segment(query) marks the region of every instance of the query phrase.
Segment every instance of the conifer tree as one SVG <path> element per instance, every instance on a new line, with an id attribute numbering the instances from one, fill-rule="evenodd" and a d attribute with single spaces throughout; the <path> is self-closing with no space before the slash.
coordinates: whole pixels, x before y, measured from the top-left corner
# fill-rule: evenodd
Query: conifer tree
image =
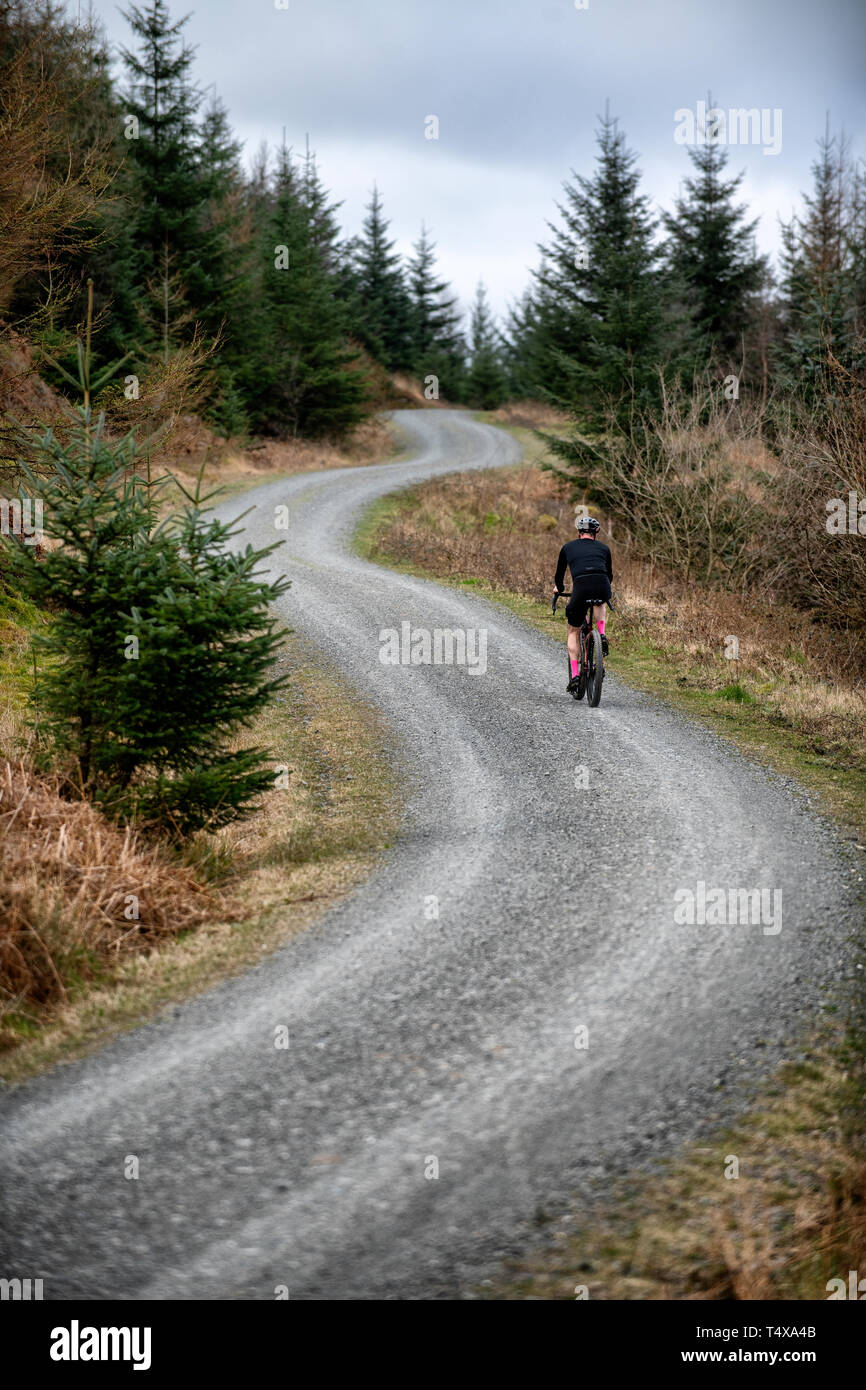
<path id="1" fill-rule="evenodd" d="M 408 281 L 411 304 L 409 368 L 423 381 L 433 374 L 438 380 L 441 393 L 451 399 L 459 399 L 464 368 L 464 345 L 460 331 L 460 316 L 456 298 L 450 294 L 447 282 L 437 279 L 435 273 L 435 247 L 423 225 L 408 267 Z"/>
<path id="2" fill-rule="evenodd" d="M 658 399 L 658 367 L 665 359 L 665 296 L 653 235 L 657 224 L 639 187 L 640 174 L 617 121 L 608 115 L 600 122 L 598 166 L 592 179 L 579 176 L 565 186 L 565 202 L 560 206 L 561 226 L 552 226 L 553 236 L 536 274 L 536 347 L 543 379 L 537 383 L 542 393 L 600 427 L 611 401 L 622 418 Z"/>
<path id="3" fill-rule="evenodd" d="M 685 290 L 685 303 L 696 334 L 695 349 L 728 361 L 739 355 L 748 324 L 750 297 L 761 287 L 767 268 L 766 258 L 755 254 L 753 238 L 758 219 L 745 223 L 746 208 L 732 202 L 745 174 L 727 180 L 723 177 L 729 154 L 715 140 L 689 148 L 688 153 L 697 175 L 684 180 L 685 195 L 675 199 L 675 213 L 663 213 L 663 222 L 668 233 L 667 264 Z"/>
<path id="4" fill-rule="evenodd" d="M 113 372 L 108 369 L 91 381 L 90 323 L 79 356 L 82 404 L 62 441 L 50 432 L 34 440 L 29 451 L 38 471 L 24 465 L 29 491 L 43 500 L 45 532 L 62 543 L 38 558 L 28 546 L 6 544 L 21 591 L 40 606 L 50 605 L 50 620 L 41 642 L 45 655 L 33 694 L 37 726 L 44 753 L 59 759 L 70 786 L 122 820 L 136 819 L 175 836 L 216 827 L 250 811 L 257 796 L 274 784 L 262 747 L 229 748 L 229 742 L 285 682 L 287 676 L 272 676 L 272 662 L 282 638 L 268 605 L 288 587 L 284 578 L 266 582 L 259 568 L 275 548 L 230 550 L 233 527 L 212 517 L 197 495 L 173 518 L 157 521 L 158 489 L 137 474 L 134 437 L 111 439 L 90 400 Z"/>
<path id="5" fill-rule="evenodd" d="M 507 314 L 503 339 L 503 362 L 508 383 L 508 394 L 513 397 L 531 398 L 542 392 L 545 379 L 545 353 L 541 338 L 540 317 L 536 296 L 532 287 L 527 287 L 518 301 L 510 306 Z"/>
<path id="6" fill-rule="evenodd" d="M 488 302 L 486 289 L 483 282 L 479 282 L 471 314 L 470 340 L 471 360 L 467 375 L 466 390 L 468 403 L 477 408 L 487 410 L 496 409 L 506 397 L 506 379 L 502 362 L 500 338 Z"/>
<path id="7" fill-rule="evenodd" d="M 866 337 L 866 167 L 861 160 L 851 175 L 849 207 L 849 215 L 847 221 L 847 246 L 850 271 L 851 335 L 855 344 Z"/>
<path id="8" fill-rule="evenodd" d="M 251 350 L 241 378 L 254 422 L 262 429 L 308 435 L 339 434 L 351 429 L 365 414 L 366 385 L 358 366 L 358 354 L 347 343 L 344 306 L 337 297 L 334 277 L 327 272 L 303 198 L 302 178 L 293 166 L 291 152 L 284 146 L 280 152 L 273 182 L 271 207 L 260 233 L 257 316 L 259 322 L 257 347 Z"/>
<path id="9" fill-rule="evenodd" d="M 242 145 L 232 132 L 227 111 L 223 103 L 215 96 L 202 117 L 197 151 L 198 177 L 204 196 L 201 208 L 200 235 L 200 260 L 204 298 L 200 307 L 199 321 L 210 334 L 218 332 L 225 319 L 231 320 L 236 300 L 244 290 L 244 259 L 248 238 L 244 224 L 243 195 L 243 174 L 240 158 Z"/>
<path id="10" fill-rule="evenodd" d="M 387 237 L 389 224 L 383 214 L 381 197 L 375 184 L 362 231 L 356 243 L 351 288 L 352 292 L 351 313 L 354 331 L 373 357 L 391 370 L 407 367 L 411 348 L 411 306 L 400 256 L 394 250 L 394 242 Z"/>
<path id="11" fill-rule="evenodd" d="M 244 435 L 248 426 L 248 416 L 238 384 L 238 369 L 244 357 L 246 347 L 243 336 L 245 309 L 250 297 L 250 227 L 244 203 L 244 181 L 240 158 L 242 145 L 233 135 L 225 105 L 214 96 L 201 121 L 198 154 L 199 178 L 207 194 L 202 208 L 200 265 L 204 274 L 203 288 L 206 296 L 195 318 L 212 340 L 219 338 L 220 348 L 212 369 L 212 387 L 206 415 L 209 422 L 226 435 Z"/>
<path id="12" fill-rule="evenodd" d="M 121 50 L 130 79 L 126 103 L 128 117 L 137 123 L 129 140 L 128 170 L 124 189 L 131 212 L 130 242 L 134 283 L 141 289 L 158 274 L 159 263 L 167 246 L 194 308 L 206 307 L 210 300 L 204 226 L 210 181 L 201 176 L 197 115 L 203 96 L 190 79 L 193 53 L 181 36 L 188 17 L 172 23 L 164 0 L 152 0 L 145 10 L 133 5 L 125 16 L 139 42 L 139 51 Z"/>
<path id="13" fill-rule="evenodd" d="M 819 143 L 819 155 L 812 165 L 813 191 L 804 197 L 805 213 L 782 225 L 782 342 L 777 356 L 783 384 L 812 398 L 831 388 L 831 355 L 846 366 L 854 365 L 857 352 L 854 333 L 857 293 L 854 283 L 855 258 L 851 254 L 851 209 L 848 154 L 845 142 L 830 134 L 829 125 Z"/>
<path id="14" fill-rule="evenodd" d="M 307 220 L 311 242 L 319 254 L 322 267 L 328 274 L 336 274 L 339 261 L 339 246 L 340 228 L 336 213 L 342 203 L 333 203 L 321 180 L 315 155 L 307 138 L 300 184 L 299 195 Z"/>

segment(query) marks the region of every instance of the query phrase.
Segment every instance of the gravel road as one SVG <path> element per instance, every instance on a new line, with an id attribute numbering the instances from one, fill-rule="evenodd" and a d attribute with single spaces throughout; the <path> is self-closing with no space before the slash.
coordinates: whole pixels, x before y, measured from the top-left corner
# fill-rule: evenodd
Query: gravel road
<path id="1" fill-rule="evenodd" d="M 514 463 L 520 452 L 512 439 L 458 411 L 397 412 L 413 454 L 404 462 L 304 475 L 260 487 L 223 511 L 252 506 L 245 532 L 256 544 L 274 540 L 275 507 L 289 504 L 288 542 L 274 560 L 293 580 L 280 611 L 389 720 L 409 806 L 402 835 L 371 880 L 299 938 L 243 976 L 110 1043 L 104 1050 L 2 1095 L 2 1275 L 45 1279 L 45 1298 L 273 1299 L 279 1285 L 294 1299 L 458 1297 L 536 1234 L 536 1211 L 603 1195 L 608 1177 L 669 1154 L 740 1104 L 751 1085 L 793 1047 L 850 961 L 854 905 L 849 853 L 791 783 L 746 761 L 727 743 L 616 680 L 616 620 L 611 621 L 611 671 L 597 711 L 566 697 L 564 649 L 485 600 L 363 563 L 349 552 L 349 535 L 365 505 L 395 488 L 442 472 Z M 763 922 L 678 922 L 697 887 L 769 890 Z M 391 664 L 385 633 L 405 624 L 423 656 L 418 629 L 452 631 L 468 632 L 467 663 Z M 123 1176 L 128 1155 L 139 1159 L 138 1180 Z M 289 1047 L 274 1046 L 279 1026 L 288 1028 Z"/>

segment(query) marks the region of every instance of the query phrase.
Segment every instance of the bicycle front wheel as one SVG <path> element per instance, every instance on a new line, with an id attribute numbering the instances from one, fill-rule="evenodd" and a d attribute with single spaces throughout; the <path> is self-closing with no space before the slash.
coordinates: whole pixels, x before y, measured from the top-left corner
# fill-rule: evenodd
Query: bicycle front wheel
<path id="1" fill-rule="evenodd" d="M 597 707 L 600 701 L 604 671 L 604 662 L 601 635 L 594 629 L 587 635 L 586 646 L 586 688 L 588 704 L 592 707 Z"/>

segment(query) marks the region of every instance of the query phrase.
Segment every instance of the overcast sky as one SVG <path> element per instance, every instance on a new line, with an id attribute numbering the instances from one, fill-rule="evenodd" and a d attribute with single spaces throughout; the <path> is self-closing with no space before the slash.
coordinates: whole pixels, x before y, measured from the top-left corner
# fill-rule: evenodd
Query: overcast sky
<path id="1" fill-rule="evenodd" d="M 215 84 L 249 156 L 263 140 L 278 144 L 285 126 L 287 142 L 301 150 L 308 132 L 326 184 L 343 204 L 339 215 L 347 231 L 358 231 L 374 178 L 378 183 L 399 249 L 408 253 L 424 220 L 437 242 L 441 270 L 466 305 L 479 278 L 486 280 L 497 313 L 523 291 L 568 171 L 592 172 L 596 119 L 608 100 L 640 158 L 644 188 L 661 207 L 669 207 L 689 164 L 685 148 L 674 140 L 676 111 L 692 109 L 711 91 L 717 107 L 781 110 L 781 151 L 764 155 L 762 143 L 735 145 L 730 168 L 747 170 L 742 195 L 759 218 L 760 249 L 776 251 L 778 215 L 788 217 L 810 180 L 809 167 L 829 110 L 834 128 L 845 127 L 859 156 L 866 156 L 866 0 L 591 0 L 580 10 L 573 0 L 208 0 L 193 11 L 185 32 L 197 51 L 195 73 L 199 85 Z M 94 0 L 112 44 L 129 43 L 129 28 L 117 7 Z M 439 140 L 425 139 L 425 119 L 438 117 Z M 170 2 L 174 18 L 192 7 Z"/>

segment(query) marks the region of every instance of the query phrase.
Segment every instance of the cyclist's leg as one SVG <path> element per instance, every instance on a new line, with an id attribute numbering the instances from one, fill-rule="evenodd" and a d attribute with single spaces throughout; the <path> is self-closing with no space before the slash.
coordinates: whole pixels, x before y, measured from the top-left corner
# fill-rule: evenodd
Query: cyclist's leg
<path id="1" fill-rule="evenodd" d="M 574 594 L 566 607 L 567 633 L 567 642 L 570 666 L 570 680 L 576 680 L 579 674 L 580 652 L 579 644 L 581 624 L 585 617 L 586 605 L 578 585 L 573 584 Z"/>
<path id="2" fill-rule="evenodd" d="M 607 607 L 606 603 L 597 603 L 595 611 L 595 624 L 602 636 L 605 635 L 605 624 L 607 620 Z M 603 581 L 603 586 L 599 591 L 599 596 L 605 595 L 605 598 L 610 598 L 610 580 Z"/>
<path id="3" fill-rule="evenodd" d="M 595 605 L 595 625 L 601 636 L 604 654 L 607 655 L 608 651 L 608 642 L 605 633 L 605 628 L 607 612 L 607 603 L 603 602 Z M 609 582 L 605 580 L 604 588 L 599 592 L 604 592 L 609 596 L 611 592 Z"/>

